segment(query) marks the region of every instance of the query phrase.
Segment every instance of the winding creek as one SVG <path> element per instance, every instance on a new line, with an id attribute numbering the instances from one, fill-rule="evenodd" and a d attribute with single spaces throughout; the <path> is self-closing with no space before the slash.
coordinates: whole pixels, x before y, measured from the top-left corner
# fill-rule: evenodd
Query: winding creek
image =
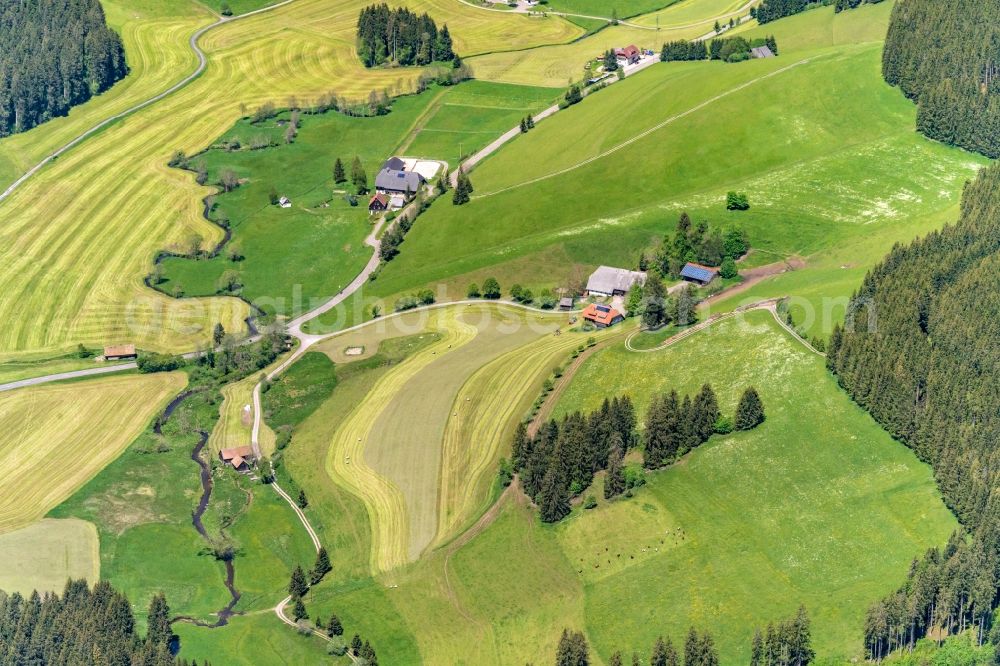
<path id="1" fill-rule="evenodd" d="M 202 519 L 210 501 L 213 488 L 213 483 L 210 464 L 201 456 L 209 438 L 208 431 L 200 430 L 198 440 L 190 455 L 190 459 L 198 464 L 202 493 L 196 508 L 192 513 L 192 525 L 206 542 L 213 548 L 217 545 L 206 530 Z M 241 594 L 235 585 L 235 567 L 233 561 L 233 555 L 230 553 L 222 559 L 226 573 L 224 584 L 230 595 L 230 600 L 226 606 L 215 613 L 218 619 L 211 623 L 189 616 L 176 616 L 170 622 L 186 622 L 200 627 L 215 628 L 227 625 L 231 617 L 239 614 L 234 608 L 241 598 Z M 162 426 L 167 423 L 174 412 L 186 399 L 195 394 L 195 391 L 186 391 L 174 397 L 154 424 L 154 432 L 162 436 Z"/>

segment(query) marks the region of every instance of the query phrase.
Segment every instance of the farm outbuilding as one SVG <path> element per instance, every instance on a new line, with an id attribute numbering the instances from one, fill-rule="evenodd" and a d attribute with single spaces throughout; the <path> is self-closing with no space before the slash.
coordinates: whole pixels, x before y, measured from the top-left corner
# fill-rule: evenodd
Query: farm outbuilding
<path id="1" fill-rule="evenodd" d="M 568 311 L 573 309 L 574 305 L 574 300 L 572 296 L 565 296 L 560 299 L 559 304 L 559 309 Z"/>
<path id="2" fill-rule="evenodd" d="M 583 319 L 592 323 L 599 328 L 605 328 L 620 322 L 624 319 L 623 315 L 617 310 L 610 306 L 599 304 L 589 304 L 582 314 Z"/>
<path id="3" fill-rule="evenodd" d="M 254 459 L 254 454 L 251 446 L 237 447 L 222 449 L 219 454 L 220 458 L 224 463 L 229 464 L 238 471 L 248 471 Z"/>
<path id="4" fill-rule="evenodd" d="M 590 277 L 587 283 L 586 290 L 590 295 L 606 296 L 625 295 L 634 284 L 644 285 L 648 275 L 644 272 L 606 266 L 600 266 Z"/>
<path id="5" fill-rule="evenodd" d="M 714 280 L 718 273 L 719 269 L 714 267 L 710 267 L 694 263 L 687 263 L 682 270 L 680 275 L 684 280 L 698 284 L 703 286 L 708 284 Z"/>
<path id="6" fill-rule="evenodd" d="M 771 58 L 775 57 L 775 55 L 768 46 L 764 46 L 754 47 L 751 50 L 751 58 Z"/>
<path id="7" fill-rule="evenodd" d="M 397 156 L 392 156 L 382 164 L 382 170 L 401 171 L 405 170 L 405 161 Z"/>
<path id="8" fill-rule="evenodd" d="M 103 355 L 106 360 L 112 360 L 133 359 L 137 357 L 136 348 L 134 344 L 124 344 L 126 345 L 105 346 Z"/>
<path id="9" fill-rule="evenodd" d="M 370 213 L 377 213 L 386 211 L 389 206 L 389 197 L 383 193 L 377 193 L 371 197 L 368 207 Z"/>

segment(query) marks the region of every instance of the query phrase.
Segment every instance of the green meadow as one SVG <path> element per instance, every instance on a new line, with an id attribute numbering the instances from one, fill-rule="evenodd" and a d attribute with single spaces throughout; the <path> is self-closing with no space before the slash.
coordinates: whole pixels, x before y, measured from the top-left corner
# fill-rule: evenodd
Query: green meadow
<path id="1" fill-rule="evenodd" d="M 679 0 L 549 0 L 539 9 L 549 9 L 556 11 L 611 18 L 614 12 L 618 18 L 627 18 L 660 10 L 677 3 Z"/>
<path id="2" fill-rule="evenodd" d="M 463 297 L 467 283 L 495 275 L 505 287 L 516 281 L 534 289 L 558 286 L 602 263 L 633 267 L 641 250 L 651 252 L 660 238 L 672 231 L 681 210 L 718 228 L 744 227 L 755 249 L 750 265 L 769 263 L 794 255 L 806 258 L 807 269 L 783 277 L 781 295 L 800 296 L 819 308 L 823 299 L 846 298 L 867 268 L 899 240 L 906 240 L 953 219 L 964 183 L 986 160 L 927 140 L 914 132 L 915 106 L 880 79 L 881 45 L 891 2 L 834 15 L 832 8 L 818 9 L 765 27 L 777 36 L 781 57 L 736 64 L 706 62 L 658 64 L 556 115 L 482 164 L 470 175 L 476 190 L 471 203 L 458 208 L 442 198 L 415 224 L 397 258 L 383 270 L 366 295 L 386 297 L 388 302 L 418 286 L 443 284 L 451 297 Z M 752 208 L 745 212 L 726 211 L 724 201 L 728 190 L 747 191 Z M 318 330 L 335 315 L 313 322 Z M 755 293 L 774 293 L 766 282 Z"/>
<path id="3" fill-rule="evenodd" d="M 290 145 L 283 141 L 289 112 L 255 124 L 245 117 L 203 153 L 190 159 L 192 169 L 204 160 L 210 184 L 218 182 L 223 171 L 232 170 L 244 182 L 233 191 L 216 195 L 212 219 L 227 219 L 232 229 L 232 243 L 240 248 L 243 260 L 231 261 L 227 247 L 215 258 L 167 257 L 162 263 L 164 276 L 158 287 L 171 295 L 179 289 L 185 296 L 215 295 L 220 289 L 219 281 L 225 271 L 236 271 L 242 285 L 240 295 L 270 313 L 294 315 L 316 306 L 345 287 L 368 261 L 372 251 L 363 241 L 371 231 L 366 195 L 352 198 L 351 183 L 335 184 L 331 173 L 335 159 L 341 157 L 349 179 L 353 157 L 360 157 L 371 187 L 384 159 L 396 154 L 442 160 L 455 165 L 461 152 L 472 154 L 528 115 L 552 104 L 559 91 L 472 81 L 445 88 L 433 86 L 422 94 L 396 98 L 388 115 L 373 117 L 351 117 L 338 113 L 301 115 L 298 135 Z M 270 190 L 293 201 L 287 210 L 269 203 Z M 252 151 L 245 147 L 258 138 L 272 139 L 277 145 Z M 236 140 L 243 150 L 226 150 Z M 190 247 L 174 249 L 187 253 Z"/>
<path id="4" fill-rule="evenodd" d="M 583 628 L 601 661 L 616 649 L 648 651 L 658 634 L 681 640 L 691 623 L 714 631 L 724 664 L 746 661 L 753 627 L 790 615 L 801 602 L 811 610 L 816 651 L 825 658 L 850 660 L 860 655 L 863 614 L 869 602 L 899 584 L 912 557 L 945 540 L 957 524 L 939 498 L 929 470 L 849 400 L 826 373 L 823 361 L 781 330 L 766 311 L 714 326 L 665 351 L 629 353 L 620 342 L 594 354 L 578 372 L 557 406 L 557 413 L 599 406 L 602 397 L 628 391 L 642 414 L 655 391 L 695 392 L 706 380 L 714 385 L 724 412 L 731 412 L 743 387 L 756 385 L 766 406 L 767 422 L 752 432 L 714 438 L 673 467 L 650 475 L 632 499 L 604 502 L 590 512 L 578 507 L 565 522 L 545 527 L 520 495 L 501 499 L 495 521 L 483 530 L 428 552 L 417 562 L 372 578 L 368 572 L 371 527 L 363 503 L 328 479 L 322 465 L 338 420 L 367 394 L 401 351 L 394 340 L 385 341 L 375 358 L 337 366 L 337 384 L 330 397 L 296 428 L 283 468 L 311 497 L 310 515 L 333 556 L 334 571 L 305 598 L 309 613 L 339 614 L 349 634 L 358 631 L 391 663 L 497 664 L 550 661 L 563 626 Z M 600 497 L 600 477 L 591 492 Z"/>

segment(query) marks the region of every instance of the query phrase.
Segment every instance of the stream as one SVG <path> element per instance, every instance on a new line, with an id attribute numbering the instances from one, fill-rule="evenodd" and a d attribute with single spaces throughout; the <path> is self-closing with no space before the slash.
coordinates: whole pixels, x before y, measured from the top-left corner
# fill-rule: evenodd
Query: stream
<path id="1" fill-rule="evenodd" d="M 206 462 L 201 456 L 210 434 L 202 429 L 199 433 L 199 440 L 191 452 L 190 459 L 199 465 L 202 493 L 196 508 L 192 513 L 192 525 L 211 547 L 216 545 L 204 526 L 202 518 L 208 506 L 212 494 L 213 486 L 210 463 Z M 224 608 L 216 612 L 218 619 L 214 622 L 210 623 L 188 616 L 176 616 L 170 622 L 186 622 L 202 627 L 213 628 L 225 626 L 233 615 L 239 614 L 233 609 L 242 596 L 235 586 L 235 570 L 232 554 L 222 559 L 226 573 L 224 584 L 230 595 L 230 601 Z M 195 391 L 186 391 L 175 397 L 167 406 L 156 422 L 153 429 L 156 434 L 162 435 L 162 427 L 184 400 L 193 395 Z"/>

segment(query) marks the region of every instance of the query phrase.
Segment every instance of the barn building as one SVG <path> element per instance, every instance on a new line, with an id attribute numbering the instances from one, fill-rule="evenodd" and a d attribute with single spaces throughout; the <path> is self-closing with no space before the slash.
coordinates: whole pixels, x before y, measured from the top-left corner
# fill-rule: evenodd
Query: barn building
<path id="1" fill-rule="evenodd" d="M 604 266 L 600 266 L 590 277 L 587 284 L 586 291 L 591 295 L 608 297 L 626 294 L 634 284 L 644 285 L 648 276 L 645 272 L 633 271 L 626 269 Z"/>
<path id="2" fill-rule="evenodd" d="M 694 263 L 687 263 L 682 270 L 680 275 L 684 280 L 704 286 L 712 282 L 718 274 L 719 269 L 714 267 L 710 267 Z"/>
<path id="3" fill-rule="evenodd" d="M 251 446 L 237 447 L 222 449 L 219 454 L 220 458 L 224 463 L 229 464 L 238 471 L 245 472 L 249 470 L 254 460 L 254 454 Z"/>
<path id="4" fill-rule="evenodd" d="M 136 348 L 134 344 L 124 344 L 126 345 L 105 346 L 103 355 L 105 360 L 114 360 L 135 359 L 137 356 Z"/>

